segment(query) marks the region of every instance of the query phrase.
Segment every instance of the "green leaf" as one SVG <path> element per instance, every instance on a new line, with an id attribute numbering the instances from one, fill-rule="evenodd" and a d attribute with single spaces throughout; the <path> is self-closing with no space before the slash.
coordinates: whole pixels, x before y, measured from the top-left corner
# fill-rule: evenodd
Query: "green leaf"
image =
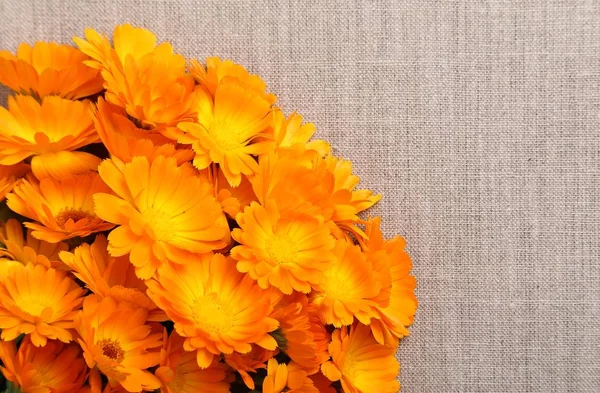
<path id="1" fill-rule="evenodd" d="M 20 393 L 20 389 L 19 389 L 15 386 L 9 381 L 7 381 L 6 388 L 3 393 Z"/>

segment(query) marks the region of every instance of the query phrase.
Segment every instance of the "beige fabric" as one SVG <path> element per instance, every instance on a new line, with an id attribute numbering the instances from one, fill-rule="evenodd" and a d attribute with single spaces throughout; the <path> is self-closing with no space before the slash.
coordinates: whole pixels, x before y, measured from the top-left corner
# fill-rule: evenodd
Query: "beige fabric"
<path id="1" fill-rule="evenodd" d="M 67 42 L 89 25 L 109 34 L 116 23 L 131 22 L 153 29 L 162 40 L 171 40 L 177 49 L 189 56 L 217 55 L 234 59 L 263 76 L 285 110 L 296 110 L 318 126 L 318 136 L 332 141 L 338 153 L 352 160 L 365 185 L 386 195 L 374 212 L 383 216 L 386 235 L 402 234 L 407 238 L 419 284 L 418 294 L 421 303 L 411 337 L 403 341 L 399 354 L 403 392 L 434 393 L 461 392 L 600 392 L 600 2 L 593 0 L 384 1 L 284 0 L 150 0 L 146 1 L 0 0 L 0 48 L 14 50 L 19 41 L 52 40 Z"/>

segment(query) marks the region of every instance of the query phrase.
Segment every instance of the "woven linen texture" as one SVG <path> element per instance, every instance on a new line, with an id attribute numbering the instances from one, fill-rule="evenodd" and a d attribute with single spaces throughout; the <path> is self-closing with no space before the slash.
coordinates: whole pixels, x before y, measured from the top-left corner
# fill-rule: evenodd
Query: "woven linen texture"
<path id="1" fill-rule="evenodd" d="M 335 153 L 353 161 L 364 186 L 384 194 L 384 200 L 371 212 L 382 216 L 385 235 L 405 235 L 418 281 L 419 310 L 410 336 L 400 346 L 402 393 L 497 392 L 600 392 L 600 2 L 594 0 L 450 1 L 417 0 L 343 1 L 150 0 L 146 1 L 0 0 L 0 48 L 14 51 L 20 41 L 52 40 L 68 43 L 88 25 L 109 35 L 116 24 L 127 22 L 153 29 L 161 40 L 170 40 L 183 55 L 201 58 L 210 55 L 232 58 L 264 78 L 286 112 L 296 110 L 318 126 L 317 136 L 333 143 Z"/>

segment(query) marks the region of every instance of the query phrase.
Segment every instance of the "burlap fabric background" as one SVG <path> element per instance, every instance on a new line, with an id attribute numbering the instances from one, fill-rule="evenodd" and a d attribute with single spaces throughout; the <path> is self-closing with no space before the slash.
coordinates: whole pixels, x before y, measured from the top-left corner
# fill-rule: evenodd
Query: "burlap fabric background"
<path id="1" fill-rule="evenodd" d="M 403 341 L 399 354 L 403 392 L 600 392 L 600 85 L 600 2 L 595 0 L 449 1 L 418 0 L 358 1 L 304 1 L 184 0 L 120 1 L 0 0 L 0 48 L 14 50 L 20 41 L 53 40 L 68 42 L 88 25 L 109 34 L 116 23 L 129 22 L 150 28 L 187 56 L 217 55 L 238 61 L 263 77 L 286 111 L 296 110 L 318 126 L 318 136 L 332 141 L 338 154 L 353 160 L 364 185 L 386 196 L 373 213 L 383 215 L 386 235 L 402 234 L 407 238 L 419 284 L 420 306 L 411 336 Z"/>

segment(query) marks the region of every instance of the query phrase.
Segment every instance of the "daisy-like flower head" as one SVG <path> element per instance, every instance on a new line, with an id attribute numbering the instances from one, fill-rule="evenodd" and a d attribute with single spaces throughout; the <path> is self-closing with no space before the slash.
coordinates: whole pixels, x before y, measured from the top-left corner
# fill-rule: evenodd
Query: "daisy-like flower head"
<path id="1" fill-rule="evenodd" d="M 131 162 L 126 164 L 114 159 L 103 162 L 99 168 L 99 173 L 117 195 L 98 194 L 94 196 L 97 211 L 105 221 L 120 225 L 108 235 L 109 244 L 108 249 L 111 255 L 118 256 L 128 254 L 138 276 L 143 279 L 151 278 L 158 268 L 168 262 L 184 264 L 197 253 L 205 253 L 225 247 L 229 240 L 229 229 L 227 220 L 214 195 L 214 189 L 207 179 L 199 176 L 194 168 L 188 164 L 178 166 L 174 157 L 168 158 L 160 156 L 150 163 L 146 157 L 135 157 Z"/>
<path id="2" fill-rule="evenodd" d="M 199 84 L 203 87 L 214 97 L 218 86 L 225 80 L 235 80 L 260 94 L 272 105 L 276 100 L 276 96 L 266 92 L 266 83 L 257 75 L 251 74 L 241 65 L 235 63 L 230 60 L 222 60 L 217 57 L 210 57 L 206 59 L 206 67 L 195 60 L 191 60 L 189 70 Z"/>
<path id="3" fill-rule="evenodd" d="M 23 393 L 37 392 L 76 393 L 83 384 L 87 375 L 87 368 L 84 360 L 81 355 L 81 348 L 75 344 L 66 344 L 56 341 L 50 341 L 43 347 L 37 347 L 33 345 L 29 337 L 25 337 L 22 341 L 17 352 L 15 341 L 4 342 L 0 340 L 0 359 L 4 366 L 0 366 L 0 370 L 8 380 Z"/>
<path id="4" fill-rule="evenodd" d="M 11 165 L 16 164 L 31 156 L 31 170 L 37 178 L 52 177 L 59 180 L 67 178 L 74 174 L 95 170 L 101 159 L 87 152 L 73 151 L 88 144 L 98 142 L 99 138 L 93 127 L 93 122 L 89 112 L 90 105 L 88 101 L 73 101 L 55 96 L 46 96 L 40 103 L 34 97 L 18 95 L 9 97 L 8 104 L 8 109 L 0 107 L 0 165 Z"/>
<path id="5" fill-rule="evenodd" d="M 270 300 L 264 291 L 259 288 L 249 276 L 239 273 L 236 269 L 234 261 L 220 254 L 167 269 L 160 273 L 158 280 L 147 281 L 149 296 L 159 307 L 163 309 L 174 323 L 176 332 L 186 338 L 184 348 L 189 351 L 196 350 L 198 365 L 203 368 L 209 367 L 215 356 L 234 352 L 247 353 L 251 351 L 253 343 L 274 351 L 277 343 L 268 333 L 279 327 L 277 321 L 269 317 L 272 310 Z"/>
<path id="6" fill-rule="evenodd" d="M 227 365 L 238 372 L 243 381 L 249 389 L 254 390 L 255 388 L 255 383 L 250 373 L 254 374 L 260 369 L 266 369 L 266 362 L 275 355 L 276 351 L 268 350 L 256 345 L 252 345 L 252 351 L 243 354 L 236 352 L 229 354 L 225 354 L 223 357 Z"/>
<path id="7" fill-rule="evenodd" d="M 125 301 L 117 302 L 114 298 L 107 297 L 102 299 L 94 294 L 86 297 L 83 305 L 83 309 L 75 318 L 74 325 L 80 337 L 78 341 L 84 352 L 85 361 L 90 368 L 96 367 L 107 376 L 111 386 L 121 385 L 129 392 L 151 391 L 160 388 L 160 381 L 146 369 L 157 365 L 160 360 L 160 353 L 158 349 L 162 344 L 162 332 L 159 328 L 146 324 L 147 318 L 147 310 Z"/>
<path id="8" fill-rule="evenodd" d="M 263 382 L 262 393 L 279 393 L 283 392 L 300 393 L 319 393 L 319 391 L 314 385 L 311 379 L 307 376 L 306 372 L 293 362 L 287 364 L 279 364 L 275 358 L 271 358 L 268 362 L 267 369 L 267 375 Z"/>
<path id="9" fill-rule="evenodd" d="M 37 222 L 26 222 L 25 226 L 33 230 L 32 234 L 35 238 L 54 243 L 74 237 L 84 237 L 96 232 L 106 231 L 115 226 L 98 217 L 94 208 L 93 194 L 110 192 L 110 190 L 97 173 L 91 172 L 86 174 L 76 175 L 59 181 L 52 178 L 44 178 L 38 182 L 34 180 L 25 180 L 15 187 L 12 193 L 7 196 L 9 209 Z"/>
<path id="10" fill-rule="evenodd" d="M 385 307 L 376 307 L 377 314 L 371 322 L 371 328 L 376 339 L 380 343 L 386 343 L 395 348 L 398 344 L 397 340 L 409 334 L 408 327 L 412 324 L 418 304 L 414 291 L 416 286 L 416 278 L 409 274 L 412 266 L 410 257 L 405 250 L 406 244 L 405 240 L 399 236 L 384 242 L 380 228 L 380 218 L 376 218 L 368 222 L 366 232 L 368 238 L 363 244 L 368 259 L 376 260 L 388 266 L 391 279 L 391 284 L 389 304 Z"/>
<path id="11" fill-rule="evenodd" d="M 32 236 L 32 230 L 27 230 L 26 238 L 24 238 L 22 225 L 15 219 L 10 219 L 0 226 L 0 273 L 13 264 L 17 263 L 25 265 L 30 263 L 35 264 L 40 264 L 48 268 L 52 267 L 64 270 L 64 266 L 60 261 L 58 256 L 59 252 L 67 249 L 68 245 L 62 242 L 56 243 L 50 243 L 38 240 Z"/>
<path id="12" fill-rule="evenodd" d="M 312 123 L 302 124 L 302 116 L 297 113 L 293 113 L 286 119 L 284 114 L 280 109 L 276 108 L 273 112 L 273 131 L 275 139 L 279 148 L 288 148 L 297 145 L 301 145 L 307 149 L 317 151 L 322 157 L 330 153 L 330 147 L 327 142 L 320 140 L 316 140 L 310 141 L 316 130 L 316 126 Z"/>
<path id="13" fill-rule="evenodd" d="M 191 145 L 196 154 L 193 162 L 196 167 L 200 169 L 206 168 L 213 163 L 218 163 L 225 177 L 231 186 L 235 187 L 239 185 L 243 175 L 253 175 L 258 169 L 258 165 L 253 157 L 265 153 L 274 147 L 269 135 L 271 131 L 271 105 L 263 96 L 235 79 L 228 79 L 216 87 L 214 98 L 203 90 L 198 101 L 197 106 L 198 117 L 196 122 L 182 122 L 177 126 L 186 134 L 179 138 L 179 142 Z"/>
<path id="14" fill-rule="evenodd" d="M 93 112 L 94 124 L 102 142 L 104 144 L 111 155 L 125 162 L 131 162 L 133 157 L 140 156 L 146 157 L 151 161 L 158 156 L 175 157 L 178 164 L 182 164 L 193 159 L 194 155 L 193 151 L 188 149 L 181 149 L 177 148 L 173 141 L 159 133 L 141 129 L 136 127 L 133 122 L 128 119 L 125 111 L 121 108 L 113 104 L 107 103 L 104 99 L 100 97 Z"/>
<path id="15" fill-rule="evenodd" d="M 386 284 L 381 281 L 380 276 L 371 263 L 362 252 L 360 248 L 343 239 L 338 239 L 336 243 L 333 261 L 323 273 L 323 279 L 310 294 L 311 302 L 317 306 L 319 315 L 323 323 L 338 327 L 352 324 L 355 318 L 364 323 L 368 324 L 375 314 L 375 306 L 387 306 L 388 299 L 382 295 L 382 287 Z"/>
<path id="16" fill-rule="evenodd" d="M 327 344 L 324 348 L 316 341 L 320 339 L 319 335 L 327 332 L 318 318 L 316 322 L 323 332 L 316 329 L 309 313 L 308 298 L 303 294 L 297 293 L 293 295 L 284 297 L 275 307 L 275 309 L 271 316 L 279 322 L 279 327 L 273 335 L 278 342 L 278 348 L 287 355 L 304 370 L 309 374 L 315 374 L 319 369 L 321 364 L 329 358 L 327 351 Z"/>
<path id="17" fill-rule="evenodd" d="M 264 207 L 254 201 L 250 206 L 245 208 L 243 213 L 238 214 L 236 218 L 240 228 L 233 229 L 232 236 L 240 244 L 231 250 L 232 257 L 238 261 L 237 266 L 239 271 L 248 273 L 264 289 L 274 286 L 286 294 L 291 294 L 293 290 L 308 293 L 313 285 L 321 281 L 323 272 L 331 261 L 333 256 L 331 252 L 335 242 L 326 225 L 318 218 L 303 214 L 290 214 L 282 216 L 273 202 Z"/>
<path id="18" fill-rule="evenodd" d="M 368 327 L 361 324 L 358 324 L 350 328 L 344 327 L 334 331 L 329 349 L 332 359 L 322 365 L 322 373 L 332 381 L 340 381 L 344 392 L 349 393 L 397 393 L 401 387 L 396 379 L 399 369 L 399 364 L 395 357 L 395 348 L 383 345 L 377 343 Z"/>
<path id="19" fill-rule="evenodd" d="M 160 365 L 155 374 L 161 381 L 161 391 L 164 393 L 194 393 L 198 392 L 209 393 L 228 393 L 230 384 L 226 381 L 226 367 L 224 364 L 215 362 L 207 368 L 203 369 L 198 366 L 195 353 L 184 351 L 183 344 L 185 339 L 173 331 L 167 340 L 165 333 L 163 349 L 161 351 L 161 358 Z"/>
<path id="20" fill-rule="evenodd" d="M 30 166 L 26 164 L 22 163 L 11 165 L 0 165 L 0 202 L 4 200 L 7 194 L 11 191 L 21 178 L 25 177 L 26 174 L 30 172 Z"/>
<path id="21" fill-rule="evenodd" d="M 62 45 L 52 42 L 38 42 L 32 46 L 23 42 L 17 49 L 16 56 L 6 51 L 0 51 L 0 83 L 5 85 L 15 91 L 24 94 L 30 94 L 39 97 L 54 95 L 73 100 L 92 95 L 102 90 L 102 80 L 98 71 L 89 67 L 83 63 L 90 58 L 79 50 L 68 45 Z"/>
<path id="22" fill-rule="evenodd" d="M 106 237 L 98 234 L 92 244 L 84 243 L 71 252 L 64 251 L 60 252 L 60 259 L 72 270 L 74 275 L 80 280 L 95 294 L 101 298 L 111 297 L 118 301 L 127 301 L 147 310 L 149 321 L 162 321 L 167 320 L 166 316 L 146 295 L 146 284 L 136 276 L 134 267 L 128 260 L 127 256 L 113 257 L 108 254 L 107 247 L 108 243 Z"/>
<path id="23" fill-rule="evenodd" d="M 105 96 L 108 101 L 125 109 L 130 116 L 136 119 L 143 128 L 158 130 L 168 135 L 177 135 L 176 126 L 178 122 L 190 120 L 195 117 L 194 109 L 197 90 L 192 76 L 186 73 L 185 57 L 173 52 L 172 46 L 168 43 L 156 44 L 156 36 L 148 30 L 126 24 L 115 27 L 113 37 L 114 47 L 112 47 L 108 39 L 90 28 L 85 30 L 85 39 L 73 38 L 82 51 L 93 59 L 85 63 L 101 71 L 106 91 Z"/>
<path id="24" fill-rule="evenodd" d="M 85 291 L 63 272 L 52 268 L 48 269 L 41 265 L 27 264 L 29 265 L 15 265 L 9 268 L 6 275 L 0 282 L 0 320 L 1 338 L 6 341 L 13 340 L 21 334 L 29 334 L 32 342 L 35 346 L 45 346 L 48 339 L 57 339 L 66 343 L 72 341 L 72 336 L 69 331 L 73 326 L 73 319 L 82 302 Z"/>

